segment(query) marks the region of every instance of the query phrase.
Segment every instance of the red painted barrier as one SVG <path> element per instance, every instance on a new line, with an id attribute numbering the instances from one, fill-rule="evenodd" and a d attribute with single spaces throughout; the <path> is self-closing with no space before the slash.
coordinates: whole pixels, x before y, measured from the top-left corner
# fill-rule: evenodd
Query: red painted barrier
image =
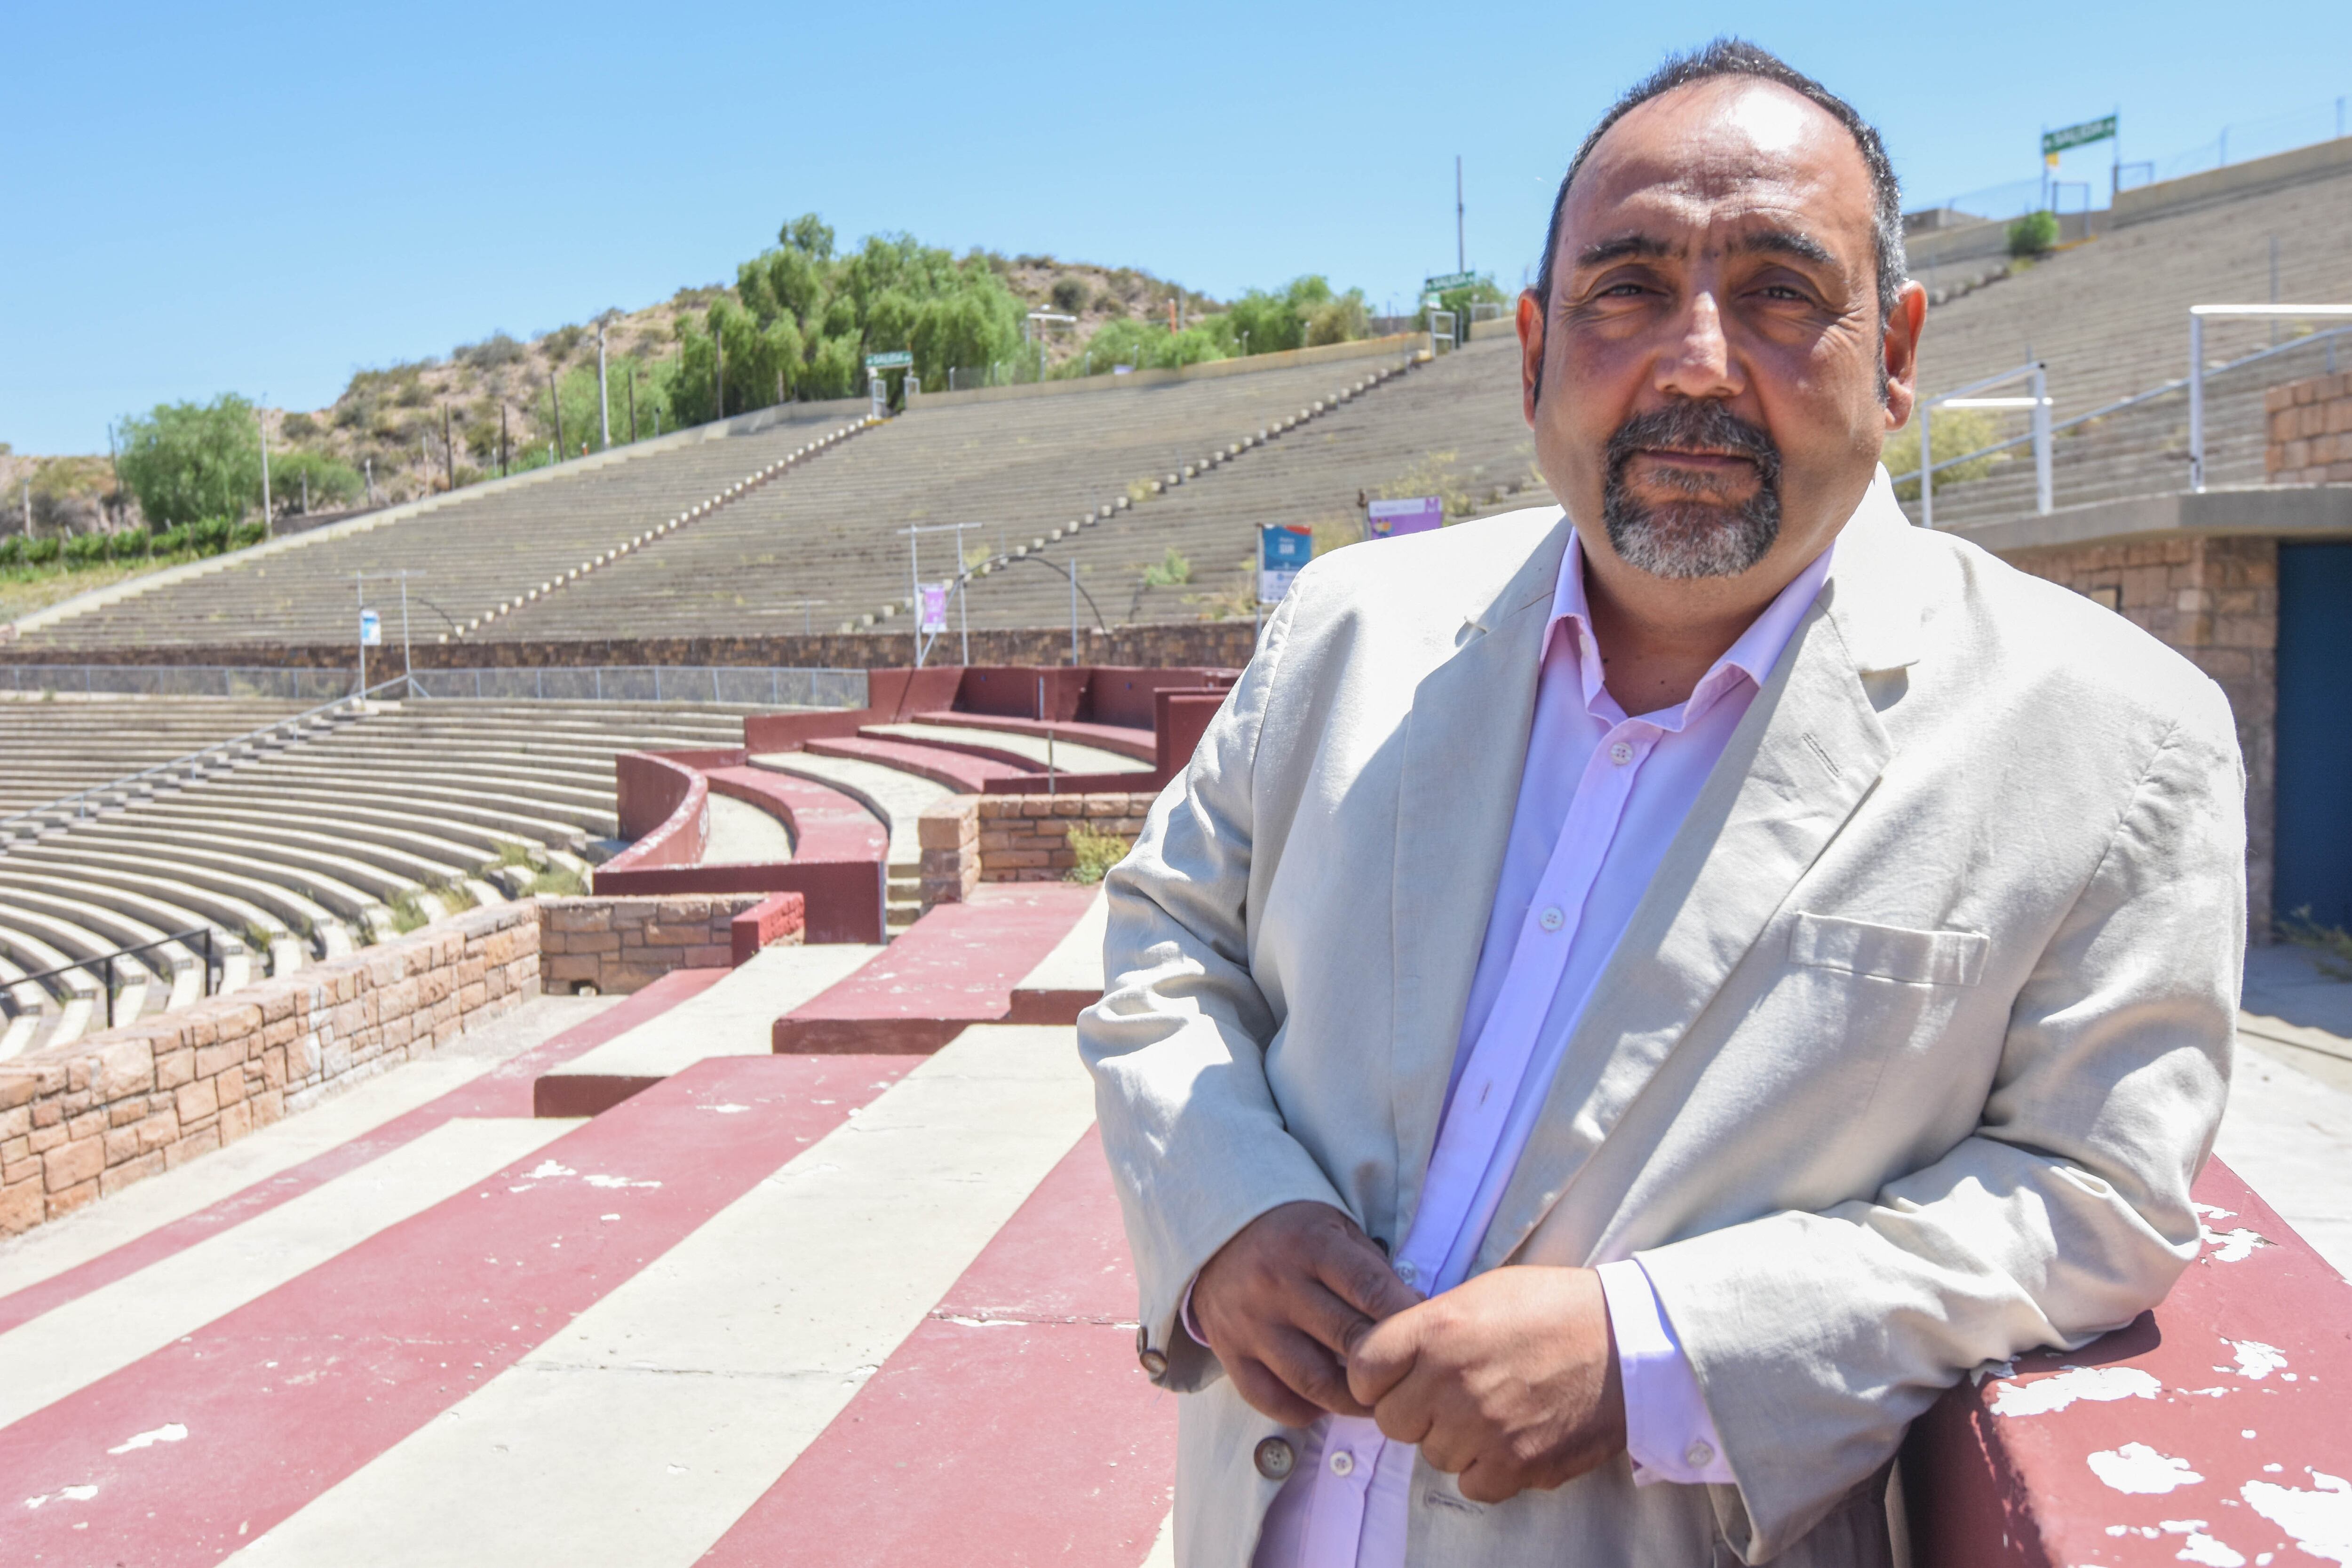
<path id="1" fill-rule="evenodd" d="M 635 841 L 630 847 L 598 869 L 594 876 L 600 883 L 607 873 L 623 874 L 645 868 L 690 866 L 699 860 L 709 839 L 708 790 L 700 773 L 690 765 L 656 752 L 625 752 L 614 757 L 618 835 Z"/>
<path id="2" fill-rule="evenodd" d="M 799 892 L 779 892 L 730 921 L 730 955 L 732 966 L 740 967 L 763 948 L 805 930 L 805 895 Z"/>
<path id="3" fill-rule="evenodd" d="M 1155 693 L 1156 784 L 1163 784 L 1186 768 L 1208 724 L 1223 703 L 1223 693 L 1204 694 L 1164 690 Z"/>
<path id="4" fill-rule="evenodd" d="M 1915 1424 L 1902 1455 L 1906 1500 L 1917 1568 L 2087 1568 L 2091 1565 L 2263 1564 L 2352 1559 L 2352 1288 L 2231 1171 L 2213 1160 L 2193 1187 L 2206 1230 L 2203 1250 L 2158 1309 L 2075 1352 L 2042 1352 L 2018 1358 L 2011 1372 L 1962 1381 Z"/>

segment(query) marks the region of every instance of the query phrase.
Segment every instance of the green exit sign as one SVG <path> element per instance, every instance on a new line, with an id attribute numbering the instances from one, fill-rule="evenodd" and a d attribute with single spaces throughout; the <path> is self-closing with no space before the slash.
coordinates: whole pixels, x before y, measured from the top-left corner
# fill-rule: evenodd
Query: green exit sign
<path id="1" fill-rule="evenodd" d="M 2045 132 L 2041 138 L 2042 156 L 2049 159 L 2068 149 L 2114 138 L 2117 133 L 2117 116 L 2112 115 Z"/>
<path id="2" fill-rule="evenodd" d="M 869 371 L 911 368 L 912 360 L 911 353 L 907 351 L 897 351 L 867 354 L 865 359 L 865 367 Z"/>
<path id="3" fill-rule="evenodd" d="M 1480 280 L 1478 275 L 1473 272 L 1464 271 L 1452 274 L 1432 276 L 1425 279 L 1424 287 L 1427 291 L 1439 292 L 1473 287 Z"/>

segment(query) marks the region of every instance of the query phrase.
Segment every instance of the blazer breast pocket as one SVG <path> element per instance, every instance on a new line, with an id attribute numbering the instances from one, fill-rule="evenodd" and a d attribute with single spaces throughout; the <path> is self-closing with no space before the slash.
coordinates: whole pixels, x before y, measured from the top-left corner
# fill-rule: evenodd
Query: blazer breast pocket
<path id="1" fill-rule="evenodd" d="M 1911 984 L 1964 987 L 1976 985 L 1981 978 L 1990 950 L 1990 936 L 1980 932 L 1944 930 L 1926 931 L 1882 925 L 1832 916 L 1799 912 L 1790 933 L 1790 957 L 1792 963 Z"/>

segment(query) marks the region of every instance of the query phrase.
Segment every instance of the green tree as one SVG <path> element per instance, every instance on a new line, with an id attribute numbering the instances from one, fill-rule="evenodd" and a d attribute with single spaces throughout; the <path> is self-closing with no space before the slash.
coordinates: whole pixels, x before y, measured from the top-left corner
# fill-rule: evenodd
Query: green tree
<path id="1" fill-rule="evenodd" d="M 136 496 L 151 526 L 160 528 L 208 517 L 238 517 L 260 501 L 262 472 L 258 426 L 253 404 L 233 394 L 223 394 L 208 404 L 182 403 L 157 405 L 147 416 L 127 416 L 121 426 L 124 447 L 118 460 L 123 480 Z"/>
<path id="2" fill-rule="evenodd" d="M 311 510 L 329 510 L 358 500 L 365 487 L 362 475 L 344 461 L 318 451 L 297 448 L 271 454 L 270 473 L 274 501 L 289 510 L 305 492 L 305 482 Z"/>

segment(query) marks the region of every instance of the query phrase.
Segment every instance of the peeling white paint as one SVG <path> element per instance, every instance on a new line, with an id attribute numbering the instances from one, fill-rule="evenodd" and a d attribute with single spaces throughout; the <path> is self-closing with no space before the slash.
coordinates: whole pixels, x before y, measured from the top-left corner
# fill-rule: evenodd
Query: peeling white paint
<path id="1" fill-rule="evenodd" d="M 731 1114 L 748 1112 L 751 1108 L 746 1104 L 730 1103 L 698 1107 L 698 1109 L 719 1114 Z"/>
<path id="2" fill-rule="evenodd" d="M 77 1485 L 61 1488 L 56 1493 L 46 1493 L 25 1500 L 25 1506 L 30 1509 L 38 1509 L 49 1500 L 86 1501 L 95 1497 L 100 1489 L 96 1485 Z"/>
<path id="3" fill-rule="evenodd" d="M 134 1435 L 120 1446 L 106 1450 L 111 1455 L 119 1455 L 147 1447 L 157 1443 L 175 1443 L 184 1440 L 189 1433 L 185 1426 L 178 1423 L 170 1423 L 157 1428 Z"/>
<path id="4" fill-rule="evenodd" d="M 2263 1481 L 2248 1481 L 2239 1489 L 2246 1503 L 2295 1539 L 2297 1546 L 2308 1555 L 2339 1563 L 2352 1563 L 2352 1484 L 2342 1478 L 2309 1470 L 2317 1490 L 2311 1492 Z"/>
<path id="5" fill-rule="evenodd" d="M 2207 1205 L 2192 1202 L 2191 1206 L 2193 1211 L 2202 1218 L 2229 1218 L 2235 1217 L 2235 1212 Z"/>
<path id="6" fill-rule="evenodd" d="M 552 1159 L 543 1161 L 537 1168 L 526 1173 L 526 1179 L 537 1181 L 572 1175 L 578 1173 L 572 1169 L 562 1165 Z"/>
<path id="7" fill-rule="evenodd" d="M 632 1180 L 624 1176 L 608 1174 L 592 1174 L 583 1179 L 591 1186 L 604 1189 L 633 1188 L 658 1188 L 663 1184 L 657 1180 Z"/>
<path id="8" fill-rule="evenodd" d="M 2203 1481 L 2204 1477 L 2192 1469 L 2186 1459 L 2166 1456 L 2143 1443 L 2126 1443 L 2118 1449 L 2095 1451 L 2087 1457 L 2088 1465 L 2102 1482 L 2114 1489 L 2131 1494 L 2166 1494 L 2181 1486 Z"/>
<path id="9" fill-rule="evenodd" d="M 2252 1229 L 2239 1227 L 2221 1234 L 2200 1224 L 2200 1237 L 2209 1249 L 2209 1260 L 2228 1263 L 2242 1261 L 2258 1248 L 2273 1246 L 2272 1242 Z"/>
<path id="10" fill-rule="evenodd" d="M 2246 1557 L 2206 1532 L 2208 1521 L 2201 1520 L 2162 1521 L 2155 1529 L 2142 1528 L 2138 1533 L 2150 1540 L 2160 1539 L 2162 1534 L 2180 1534 L 2189 1538 L 2176 1559 L 2213 1568 L 2244 1568 Z M 2112 1535 L 2129 1533 L 2127 1527 L 2111 1527 L 2107 1532 Z"/>
<path id="11" fill-rule="evenodd" d="M 2113 1402 L 2130 1398 L 2155 1399 L 2163 1389 L 2160 1381 L 2145 1371 L 2130 1367 L 2081 1367 L 2069 1365 L 2057 1374 L 2023 1384 L 2005 1383 L 1999 1386 L 1991 1408 L 1993 1415 L 2012 1417 L 2042 1415 L 2062 1410 L 2077 1401 Z"/>
<path id="12" fill-rule="evenodd" d="M 2275 1347 L 2252 1340 L 2240 1342 L 2224 1339 L 2221 1342 L 2231 1350 L 2236 1362 L 2235 1368 L 2215 1366 L 2216 1371 L 2235 1371 L 2237 1374 L 2251 1381 L 2263 1381 L 2271 1372 L 2284 1369 L 2287 1364 L 2287 1356 Z"/>

